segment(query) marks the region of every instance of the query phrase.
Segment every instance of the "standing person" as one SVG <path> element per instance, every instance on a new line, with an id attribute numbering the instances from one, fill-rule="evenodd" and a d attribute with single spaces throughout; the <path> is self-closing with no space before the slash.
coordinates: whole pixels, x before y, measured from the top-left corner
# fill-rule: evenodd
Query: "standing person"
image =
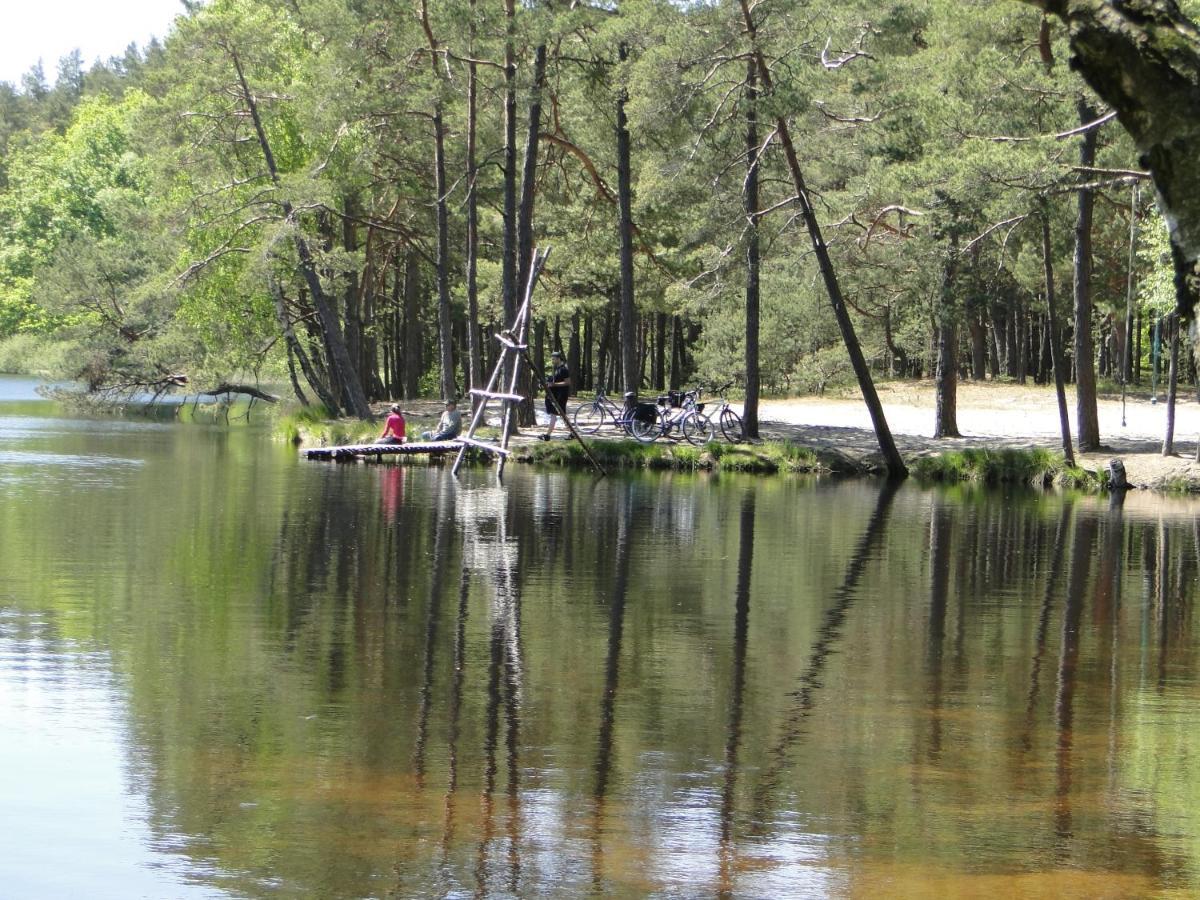
<path id="1" fill-rule="evenodd" d="M 462 425 L 462 413 L 456 409 L 456 400 L 451 399 L 446 401 L 445 410 L 442 414 L 437 427 L 433 432 L 426 431 L 422 433 L 421 438 L 425 441 L 443 441 L 457 438 L 461 431 Z"/>
<path id="2" fill-rule="evenodd" d="M 547 431 L 540 436 L 541 440 L 548 441 L 556 425 L 560 409 L 565 415 L 566 404 L 571 388 L 571 379 L 570 372 L 565 363 L 563 355 L 559 350 L 551 353 L 552 373 L 548 382 L 545 403 L 545 408 L 550 417 L 550 422 Z"/>
<path id="3" fill-rule="evenodd" d="M 405 443 L 406 423 L 398 404 L 393 404 L 390 408 L 390 412 L 386 419 L 383 432 L 375 442 L 377 444 L 386 444 L 391 445 Z"/>

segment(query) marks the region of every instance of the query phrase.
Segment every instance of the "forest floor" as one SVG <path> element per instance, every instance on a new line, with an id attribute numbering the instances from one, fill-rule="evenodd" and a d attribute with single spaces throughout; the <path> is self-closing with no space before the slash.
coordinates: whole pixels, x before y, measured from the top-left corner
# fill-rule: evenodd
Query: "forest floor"
<path id="1" fill-rule="evenodd" d="M 969 448 L 1048 448 L 1061 451 L 1058 408 L 1053 386 L 961 382 L 958 388 L 958 422 L 961 439 L 933 439 L 935 395 L 932 381 L 883 383 L 877 386 L 889 425 L 901 454 L 907 458 Z M 1102 394 L 1097 403 L 1102 450 L 1086 454 L 1076 453 L 1078 463 L 1086 469 L 1103 470 L 1115 456 L 1124 462 L 1129 483 L 1136 487 L 1200 490 L 1200 465 L 1193 460 L 1200 426 L 1200 409 L 1191 390 L 1180 390 L 1176 410 L 1174 456 L 1161 455 L 1166 419 L 1165 391 L 1160 389 L 1156 405 L 1144 388 L 1128 392 L 1123 423 L 1120 395 Z M 760 407 L 760 435 L 767 439 L 786 439 L 811 448 L 840 452 L 862 461 L 881 461 L 869 414 L 859 394 L 764 400 Z M 1069 387 L 1067 397 L 1073 442 L 1076 433 L 1075 394 Z"/>

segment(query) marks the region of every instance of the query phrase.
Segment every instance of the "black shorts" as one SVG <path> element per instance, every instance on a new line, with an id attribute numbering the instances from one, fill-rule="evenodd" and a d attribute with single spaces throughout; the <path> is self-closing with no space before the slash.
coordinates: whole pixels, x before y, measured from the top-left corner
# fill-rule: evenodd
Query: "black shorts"
<path id="1" fill-rule="evenodd" d="M 555 406 L 553 398 L 557 398 L 563 412 L 565 412 L 568 395 L 567 390 L 551 389 L 548 393 L 544 401 L 545 407 L 545 411 L 551 415 L 560 415 L 559 408 Z"/>

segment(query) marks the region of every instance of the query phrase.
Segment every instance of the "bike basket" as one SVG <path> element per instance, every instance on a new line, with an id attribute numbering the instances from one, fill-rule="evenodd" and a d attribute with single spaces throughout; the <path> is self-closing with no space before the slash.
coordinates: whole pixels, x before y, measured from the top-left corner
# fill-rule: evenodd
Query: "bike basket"
<path id="1" fill-rule="evenodd" d="M 702 413 L 705 407 L 706 403 L 698 403 L 694 405 L 697 413 Z"/>

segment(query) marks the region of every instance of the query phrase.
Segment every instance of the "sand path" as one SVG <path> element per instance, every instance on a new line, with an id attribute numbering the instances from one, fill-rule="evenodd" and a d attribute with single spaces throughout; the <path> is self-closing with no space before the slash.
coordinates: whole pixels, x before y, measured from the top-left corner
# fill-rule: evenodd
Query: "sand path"
<path id="1" fill-rule="evenodd" d="M 901 453 L 907 457 L 967 447 L 1044 447 L 1061 450 L 1057 404 L 1053 388 L 989 383 L 959 385 L 958 422 L 962 439 L 933 439 L 934 397 L 932 382 L 880 384 L 879 390 L 889 424 Z M 1161 487 L 1164 483 L 1184 478 L 1200 489 L 1200 465 L 1193 461 L 1200 427 L 1200 408 L 1190 390 L 1177 401 L 1174 456 L 1163 457 L 1161 453 L 1166 424 L 1166 406 L 1162 390 L 1155 405 L 1144 390 L 1126 399 L 1123 424 L 1120 398 L 1106 397 L 1097 402 L 1102 451 L 1078 456 L 1079 464 L 1092 469 L 1104 468 L 1114 456 L 1124 460 L 1130 483 L 1139 487 Z M 867 410 L 858 396 L 828 396 L 764 401 L 760 413 L 762 437 L 789 440 L 808 446 L 837 450 L 861 459 L 878 459 L 878 447 Z M 1068 406 L 1073 437 L 1075 433 L 1074 390 L 1068 390 Z"/>

